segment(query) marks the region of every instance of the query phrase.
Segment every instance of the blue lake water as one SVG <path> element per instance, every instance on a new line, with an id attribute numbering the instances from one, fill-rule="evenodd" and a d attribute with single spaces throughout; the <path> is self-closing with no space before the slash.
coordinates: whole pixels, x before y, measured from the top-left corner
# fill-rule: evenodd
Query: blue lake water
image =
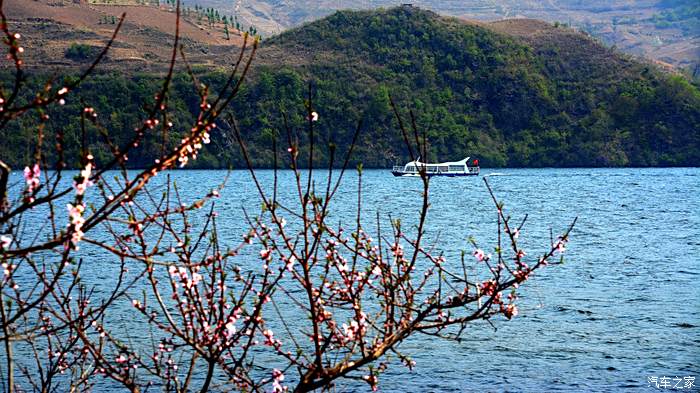
<path id="1" fill-rule="evenodd" d="M 486 323 L 474 323 L 460 344 L 423 335 L 410 338 L 399 347 L 418 363 L 413 372 L 397 364 L 380 377 L 382 391 L 587 391 L 648 390 L 648 376 L 700 377 L 700 169 L 696 168 L 651 169 L 482 169 L 482 174 L 499 172 L 488 181 L 513 218 L 529 214 L 521 239 L 529 255 L 537 255 L 548 247 L 550 227 L 555 233 L 563 231 L 575 217 L 579 217 L 566 253 L 567 264 L 541 270 L 521 288 L 520 315 L 510 321 L 500 318 L 493 319 L 494 328 Z M 472 235 L 485 249 L 495 244 L 496 213 L 481 177 L 477 178 L 434 178 L 431 182 L 428 240 L 445 253 L 448 263 L 458 261 L 461 250 L 472 250 L 467 239 Z M 389 216 L 401 219 L 405 226 L 415 225 L 421 203 L 421 182 L 417 179 L 392 177 L 387 170 L 365 170 L 363 176 L 363 216 L 374 222 L 377 211 L 388 227 Z M 238 243 L 246 227 L 242 217 L 242 207 L 255 212 L 261 206 L 247 172 L 234 170 L 218 203 L 220 237 L 232 246 Z M 181 171 L 172 173 L 185 196 L 202 195 L 219 183 L 226 171 Z M 356 213 L 357 173 L 349 172 L 333 205 L 332 220 L 352 224 Z M 83 278 L 96 281 L 106 279 L 104 266 L 113 263 L 106 259 L 99 264 L 86 264 Z M 294 194 L 292 172 L 280 173 L 280 199 L 291 199 Z M 367 386 L 340 382 L 338 391 L 367 390 Z M 272 171 L 257 171 L 264 184 L 271 184 Z M 123 330 L 133 329 L 129 321 L 121 321 Z"/>

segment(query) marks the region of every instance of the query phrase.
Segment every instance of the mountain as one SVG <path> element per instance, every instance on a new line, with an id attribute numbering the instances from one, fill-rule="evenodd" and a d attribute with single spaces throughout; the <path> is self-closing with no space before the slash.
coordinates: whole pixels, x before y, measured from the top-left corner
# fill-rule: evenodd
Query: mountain
<path id="1" fill-rule="evenodd" d="M 610 45 L 614 45 L 628 53 L 643 56 L 679 67 L 695 66 L 700 60 L 700 4 L 695 0 L 551 0 L 544 1 L 524 0 L 442 0 L 438 1 L 420 0 L 411 0 L 414 6 L 432 10 L 441 14 L 467 19 L 491 21 L 507 18 L 531 18 L 571 25 L 577 29 L 588 32 Z M 289 28 L 329 15 L 338 10 L 351 9 L 370 9 L 395 6 L 401 2 L 385 0 L 234 0 L 188 0 L 195 3 L 216 7 L 236 13 L 268 35 L 277 34 Z"/>
<path id="2" fill-rule="evenodd" d="M 443 17 L 429 11 L 404 6 L 380 11 L 344 11 L 286 32 L 269 40 L 258 60 L 259 75 L 244 100 L 256 103 L 252 111 L 239 107 L 245 126 L 253 130 L 268 130 L 269 118 L 276 118 L 275 102 L 288 108 L 304 94 L 303 80 L 313 80 L 318 91 L 318 113 L 325 118 L 319 127 L 337 140 L 347 141 L 355 119 L 364 118 L 368 131 L 359 150 L 361 155 L 372 158 L 368 164 L 380 166 L 402 161 L 407 156 L 388 106 L 388 94 L 402 107 L 414 109 L 420 126 L 426 128 L 434 159 L 448 160 L 478 154 L 486 165 L 532 166 L 700 165 L 700 93 L 682 77 L 664 74 L 651 65 L 639 62 L 573 30 L 539 21 L 520 19 L 487 23 L 467 23 L 460 19 Z M 274 59 L 284 58 L 288 59 L 282 65 Z"/>
<path id="3" fill-rule="evenodd" d="M 425 131 L 430 147 L 429 160 L 450 160 L 470 156 L 479 158 L 483 166 L 700 166 L 700 90 L 682 76 L 660 71 L 653 65 L 638 61 L 572 29 L 534 20 L 521 19 L 484 23 L 446 17 L 416 7 L 405 6 L 373 11 L 344 11 L 288 31 L 264 41 L 248 81 L 232 108 L 257 166 L 268 166 L 272 164 L 271 138 L 285 139 L 283 112 L 295 136 L 305 143 L 306 114 L 302 104 L 311 85 L 314 109 L 319 115 L 315 133 L 322 146 L 333 141 L 341 154 L 349 145 L 358 120 L 364 123 L 354 158 L 369 167 L 384 167 L 407 160 L 408 154 L 388 101 L 392 97 L 404 116 L 412 110 L 419 128 Z M 111 74 L 99 75 L 81 87 L 78 96 L 110 120 L 110 137 L 123 142 L 159 85 L 157 76 L 150 74 Z M 226 123 L 222 123 L 218 135 L 196 164 L 205 167 L 242 166 L 240 153 L 230 142 Z M 176 76 L 169 106 L 176 109 L 174 124 L 186 125 L 199 102 L 186 75 Z M 32 127 L 18 124 L 4 136 L 10 143 L 0 145 L 0 156 L 11 157 L 17 166 L 31 158 L 31 151 L 19 150 L 31 137 Z M 52 127 L 64 129 L 68 139 L 78 140 L 79 128 L 70 121 L 81 108 L 76 96 L 64 106 L 54 109 Z M 131 158 L 132 165 L 148 164 L 157 154 L 157 139 L 144 142 L 144 153 Z M 222 84 L 226 74 L 212 70 L 201 74 L 201 80 L 213 87 Z M 318 163 L 329 162 L 326 150 L 317 148 Z M 94 141 L 97 159 L 103 154 L 97 136 Z M 168 139 L 179 140 L 177 132 Z"/>

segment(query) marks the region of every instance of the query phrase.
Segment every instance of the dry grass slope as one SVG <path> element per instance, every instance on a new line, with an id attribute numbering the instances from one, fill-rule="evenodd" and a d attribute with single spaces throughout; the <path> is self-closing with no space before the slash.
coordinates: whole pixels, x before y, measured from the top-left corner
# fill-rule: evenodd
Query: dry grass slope
<path id="1" fill-rule="evenodd" d="M 149 6 L 160 6 L 159 0 L 87 0 L 87 3 L 95 5 L 129 5 L 136 6 L 140 5 Z"/>
<path id="2" fill-rule="evenodd" d="M 42 67 L 79 67 L 83 65 L 79 60 L 69 59 L 64 55 L 70 46 L 81 45 L 96 48 L 103 46 L 112 34 L 119 17 L 125 12 L 126 20 L 114 46 L 102 67 L 123 70 L 160 70 L 166 65 L 171 53 L 175 26 L 175 13 L 171 8 L 139 5 L 121 5 L 121 2 L 132 2 L 119 0 L 120 4 L 101 5 L 84 2 L 35 0 L 5 0 L 4 9 L 14 30 L 21 31 L 28 65 Z M 194 18 L 183 17 L 180 28 L 183 45 L 189 60 L 195 65 L 218 66 L 230 63 L 236 50 L 242 43 L 242 34 L 230 28 L 230 39 L 226 39 L 223 25 L 205 26 L 198 24 Z M 7 62 L 1 62 L 3 68 L 11 65 Z"/>

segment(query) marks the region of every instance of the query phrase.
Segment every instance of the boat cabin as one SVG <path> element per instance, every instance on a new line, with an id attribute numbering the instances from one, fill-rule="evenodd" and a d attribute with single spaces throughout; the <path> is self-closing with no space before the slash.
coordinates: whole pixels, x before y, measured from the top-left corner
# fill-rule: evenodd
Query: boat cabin
<path id="1" fill-rule="evenodd" d="M 420 158 L 414 161 L 409 162 L 403 166 L 394 166 L 392 172 L 396 176 L 420 176 L 420 172 L 423 171 L 429 176 L 459 176 L 478 175 L 479 171 L 479 166 L 469 166 L 468 163 L 470 156 L 462 160 L 454 162 L 432 163 L 426 163 L 420 162 Z"/>

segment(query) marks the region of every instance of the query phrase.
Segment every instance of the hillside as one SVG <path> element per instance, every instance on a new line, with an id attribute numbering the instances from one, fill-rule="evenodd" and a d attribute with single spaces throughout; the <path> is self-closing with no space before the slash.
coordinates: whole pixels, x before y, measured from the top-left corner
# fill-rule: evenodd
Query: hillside
<path id="1" fill-rule="evenodd" d="M 697 0 L 595 0 L 591 1 L 573 0 L 552 0 L 544 1 L 522 0 L 474 0 L 470 1 L 452 0 L 431 1 L 427 0 L 412 0 L 415 6 L 432 10 L 441 14 L 471 20 L 492 21 L 507 18 L 531 18 L 571 25 L 578 30 L 586 31 L 610 45 L 614 45 L 628 53 L 642 56 L 667 63 L 677 67 L 688 67 L 700 63 L 700 11 Z M 267 35 L 276 34 L 289 28 L 329 15 L 338 10 L 351 9 L 365 9 L 396 6 L 402 2 L 383 0 L 321 0 L 317 1 L 301 0 L 249 0 L 245 1 L 209 0 L 192 0 L 197 3 L 230 10 L 239 14 L 251 24 L 258 26 Z"/>
<path id="2" fill-rule="evenodd" d="M 420 125 L 427 128 L 435 159 L 448 159 L 477 154 L 489 165 L 527 166 L 594 166 L 700 165 L 700 93 L 683 79 L 661 73 L 652 66 L 638 62 L 572 30 L 532 20 L 516 20 L 486 24 L 468 23 L 411 7 L 400 7 L 376 12 L 339 12 L 327 18 L 287 32 L 268 41 L 258 64 L 266 64 L 270 71 L 250 91 L 274 91 L 277 81 L 314 79 L 319 91 L 319 105 L 335 137 L 352 128 L 350 122 L 338 123 L 347 118 L 357 119 L 364 116 L 371 130 L 365 140 L 366 153 L 379 152 L 375 165 L 385 165 L 406 158 L 388 112 L 387 94 L 391 93 L 404 108 L 412 108 L 417 114 Z M 271 61 L 283 53 L 294 54 L 283 68 Z M 267 107 L 273 101 L 266 101 L 258 107 Z M 264 126 L 251 122 L 251 128 Z"/>
<path id="3" fill-rule="evenodd" d="M 257 58 L 253 75 L 232 107 L 258 166 L 271 165 L 270 137 L 282 134 L 282 111 L 288 114 L 291 127 L 303 138 L 304 115 L 302 103 L 310 80 L 314 91 L 314 108 L 320 116 L 317 126 L 319 140 L 336 142 L 341 152 L 347 148 L 357 121 L 365 120 L 355 158 L 370 167 L 383 167 L 406 160 L 408 156 L 389 106 L 390 94 L 405 114 L 409 108 L 416 113 L 418 126 L 427 131 L 431 159 L 449 160 L 470 156 L 479 158 L 483 166 L 700 166 L 700 91 L 681 77 L 660 72 L 653 66 L 635 61 L 575 31 L 532 20 L 485 23 L 469 23 L 409 6 L 376 11 L 344 11 L 266 40 Z M 116 140 L 128 134 L 142 112 L 142 104 L 158 87 L 156 76 L 140 74 L 133 76 L 102 75 L 83 86 L 78 95 L 108 117 Z M 206 167 L 242 166 L 238 150 L 226 136 L 226 126 L 222 123 L 221 132 L 197 163 Z M 175 124 L 184 124 L 198 103 L 185 76 L 177 76 L 170 107 L 178 108 Z M 0 147 L 0 155 L 24 162 L 32 151 L 18 151 L 32 131 L 26 125 L 5 136 L 13 141 Z M 75 98 L 52 114 L 52 119 L 69 134 L 79 135 L 76 124 L 70 125 L 70 114 L 80 112 L 79 102 Z M 150 161 L 156 145 L 152 140 L 145 153 L 129 161 L 135 166 Z M 214 87 L 224 80 L 223 74 L 211 72 L 202 79 Z M 329 158 L 317 149 L 321 163 Z"/>
<path id="4" fill-rule="evenodd" d="M 117 25 L 118 19 L 122 14 L 126 14 L 125 22 L 113 48 L 102 67 L 107 68 L 126 70 L 135 68 L 157 70 L 166 64 L 171 55 L 175 23 L 175 13 L 171 6 L 106 5 L 60 0 L 4 0 L 3 7 L 11 25 L 23 33 L 27 64 L 44 68 L 51 67 L 63 72 L 67 68 L 79 68 L 108 41 Z M 211 65 L 224 63 L 232 58 L 231 47 L 239 47 L 243 41 L 239 32 L 232 29 L 227 40 L 221 24 L 210 26 L 197 20 L 194 16 L 185 15 L 181 24 L 181 35 L 184 49 L 194 64 Z M 73 52 L 68 51 L 73 46 Z"/>

